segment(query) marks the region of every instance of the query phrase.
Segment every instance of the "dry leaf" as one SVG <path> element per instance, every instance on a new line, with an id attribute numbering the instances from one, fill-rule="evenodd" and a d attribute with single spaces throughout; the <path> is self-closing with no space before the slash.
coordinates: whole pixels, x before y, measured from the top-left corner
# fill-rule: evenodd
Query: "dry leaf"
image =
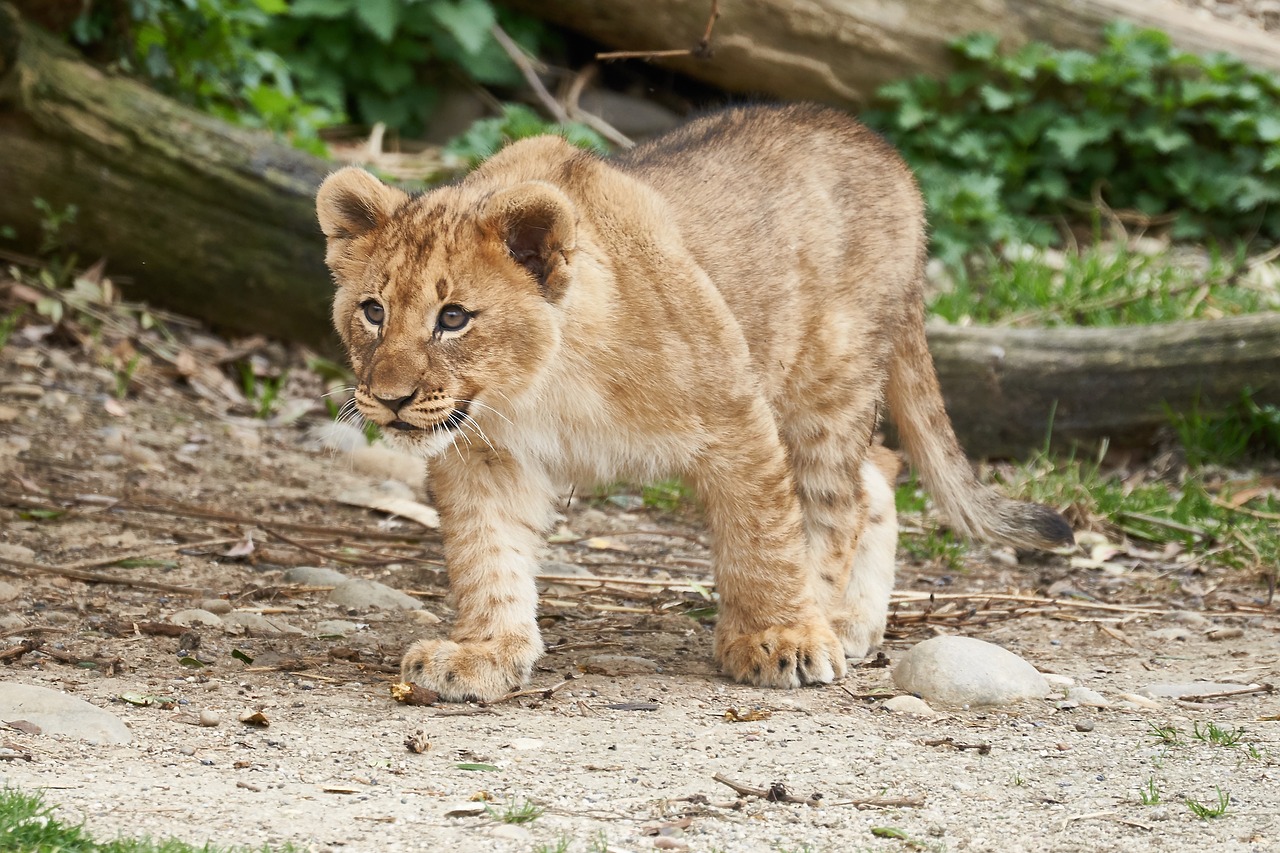
<path id="1" fill-rule="evenodd" d="M 772 715 L 772 711 L 758 708 L 750 710 L 740 711 L 732 707 L 727 709 L 724 715 L 724 719 L 729 722 L 754 722 L 769 719 Z"/>
<path id="2" fill-rule="evenodd" d="M 254 553 L 255 548 L 252 536 L 252 532 L 247 532 L 244 538 L 222 554 L 223 557 L 234 558 L 248 557 Z"/>
<path id="3" fill-rule="evenodd" d="M 400 703 L 412 706 L 426 706 L 435 704 L 439 699 L 438 693 L 418 685 L 404 682 L 400 682 L 390 685 L 390 692 L 393 699 Z"/>
<path id="4" fill-rule="evenodd" d="M 15 720 L 11 721 L 4 721 L 5 725 L 17 731 L 30 735 L 38 735 L 42 734 L 42 729 L 37 725 L 25 720 Z"/>
<path id="5" fill-rule="evenodd" d="M 375 488 L 344 491 L 334 498 L 338 502 L 348 505 L 371 509 L 412 520 L 429 529 L 438 529 L 440 521 L 437 511 L 433 508 L 413 500 L 391 496 Z"/>
<path id="6" fill-rule="evenodd" d="M 243 724 L 264 728 L 269 727 L 270 723 L 267 717 L 260 711 L 246 711 L 240 715 L 239 719 Z"/>

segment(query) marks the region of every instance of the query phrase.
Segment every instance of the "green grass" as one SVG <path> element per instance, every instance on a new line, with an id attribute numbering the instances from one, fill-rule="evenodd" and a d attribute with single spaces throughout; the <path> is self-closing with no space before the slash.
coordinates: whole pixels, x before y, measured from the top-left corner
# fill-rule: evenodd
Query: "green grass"
<path id="1" fill-rule="evenodd" d="M 1219 787 L 1215 786 L 1217 797 L 1217 805 L 1206 805 L 1189 797 L 1184 800 L 1186 804 L 1195 816 L 1202 820 L 1208 820 L 1220 817 L 1226 814 L 1230 803 L 1230 795 Z"/>
<path id="2" fill-rule="evenodd" d="M 1145 784 L 1139 788 L 1139 799 L 1142 804 L 1148 806 L 1152 806 L 1160 804 L 1161 798 L 1157 782 L 1154 777 L 1149 777 Z"/>
<path id="3" fill-rule="evenodd" d="M 1160 742 L 1171 745 L 1176 745 L 1181 743 L 1179 731 L 1172 725 L 1158 725 L 1153 723 L 1149 725 L 1148 734 Z"/>
<path id="4" fill-rule="evenodd" d="M 1011 496 L 1044 503 L 1061 509 L 1077 529 L 1099 528 L 1156 546 L 1175 544 L 1212 564 L 1274 574 L 1280 564 L 1280 526 L 1274 520 L 1280 512 L 1280 500 L 1272 494 L 1261 494 L 1233 508 L 1232 496 L 1257 484 L 1246 480 L 1212 491 L 1194 471 L 1172 481 L 1154 480 L 1126 481 L 1114 472 L 1104 472 L 1099 464 L 1070 457 L 1054 461 L 1042 456 L 1014 469 L 1004 488 Z"/>
<path id="5" fill-rule="evenodd" d="M 54 816 L 52 808 L 45 804 L 41 797 L 10 788 L 0 789 L 0 849 L 6 853 L 228 853 L 233 849 L 208 845 L 198 847 L 176 840 L 153 841 L 149 839 L 122 838 L 106 842 L 95 840 L 79 825 L 71 825 Z M 271 848 L 257 848 L 267 852 Z M 291 846 L 282 850 L 294 850 Z"/>
<path id="6" fill-rule="evenodd" d="M 975 260 L 957 277 L 953 287 L 933 297 L 930 311 L 952 323 L 1001 324 L 1041 326 L 1093 326 L 1140 325 L 1256 312 L 1280 306 L 1280 292 L 1265 285 L 1255 286 L 1240 279 L 1246 260 L 1240 253 L 1229 257 L 1213 250 L 1205 257 L 1189 259 L 1174 252 L 1143 254 L 1119 244 L 1094 243 L 1082 249 L 1050 253 L 1034 251 L 1008 259 L 989 255 Z"/>
<path id="7" fill-rule="evenodd" d="M 1246 391 L 1239 400 L 1225 411 L 1217 414 L 1205 414 L 1196 406 L 1186 413 L 1169 413 L 1170 421 L 1184 450 L 1188 464 L 1194 467 L 1209 465 L 1231 465 L 1243 461 L 1252 455 L 1280 457 L 1280 408 L 1272 405 L 1260 405 L 1254 402 L 1252 392 Z"/>
<path id="8" fill-rule="evenodd" d="M 505 806 L 498 808 L 491 806 L 486 806 L 486 812 L 494 819 L 506 824 L 521 824 L 533 822 L 543 815 L 545 810 L 532 801 L 527 799 L 518 804 L 513 797 Z"/>
<path id="9" fill-rule="evenodd" d="M 1226 747 L 1234 747 L 1239 745 L 1245 732 L 1243 728 L 1224 729 L 1211 722 L 1202 729 L 1198 721 L 1193 724 L 1193 737 L 1200 741 Z"/>

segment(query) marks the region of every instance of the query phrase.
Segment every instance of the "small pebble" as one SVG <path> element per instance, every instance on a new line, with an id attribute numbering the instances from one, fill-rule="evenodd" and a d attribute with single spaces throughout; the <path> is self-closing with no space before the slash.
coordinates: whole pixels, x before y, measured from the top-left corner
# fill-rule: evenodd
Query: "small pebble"
<path id="1" fill-rule="evenodd" d="M 220 716 L 215 712 L 208 710 L 202 710 L 199 715 L 199 724 L 204 727 L 217 727 L 220 723 Z"/>
<path id="2" fill-rule="evenodd" d="M 1086 719 L 1078 721 L 1075 724 L 1076 731 L 1081 732 L 1089 732 L 1093 731 L 1095 727 L 1095 723 L 1091 720 Z"/>

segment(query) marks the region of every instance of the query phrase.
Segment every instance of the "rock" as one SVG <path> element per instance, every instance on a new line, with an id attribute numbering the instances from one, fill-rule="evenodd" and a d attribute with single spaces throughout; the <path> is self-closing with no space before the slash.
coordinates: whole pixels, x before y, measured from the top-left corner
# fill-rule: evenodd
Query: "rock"
<path id="1" fill-rule="evenodd" d="M 1067 700 L 1077 703 L 1082 706 L 1090 707 L 1103 708 L 1110 707 L 1110 702 L 1099 693 L 1088 688 L 1082 687 L 1073 687 L 1067 690 Z"/>
<path id="2" fill-rule="evenodd" d="M 579 592 L 584 588 L 572 584 L 554 581 L 546 581 L 541 579 L 541 575 L 557 575 L 577 577 L 585 577 L 591 574 L 590 570 L 582 565 L 551 561 L 540 563 L 538 584 L 539 591 L 559 595 L 571 594 Z"/>
<path id="3" fill-rule="evenodd" d="M 506 744 L 507 748 L 519 751 L 541 749 L 544 745 L 544 741 L 525 737 L 517 738 Z"/>
<path id="4" fill-rule="evenodd" d="M 1024 700 L 1044 698 L 1050 691 L 1049 682 L 1026 661 L 997 645 L 967 637 L 939 636 L 918 644 L 901 657 L 893 671 L 893 681 L 898 688 L 918 695 L 930 702 L 952 705 L 1000 705 Z"/>
<path id="5" fill-rule="evenodd" d="M 188 609 L 173 614 L 168 621 L 172 624 L 187 627 L 202 625 L 222 627 L 225 623 L 219 616 L 204 609 Z"/>
<path id="6" fill-rule="evenodd" d="M 1194 627 L 1203 627 L 1207 625 L 1209 621 L 1205 616 L 1198 612 L 1194 611 L 1179 611 L 1173 615 L 1173 620 L 1183 625 Z"/>
<path id="7" fill-rule="evenodd" d="M 1142 710 L 1162 710 L 1163 706 L 1158 702 L 1150 698 L 1136 694 L 1130 693 L 1123 693 L 1118 696 L 1121 701 L 1120 708 Z"/>
<path id="8" fill-rule="evenodd" d="M 4 405 L 0 405 L 0 423 L 10 423 L 16 420 L 21 414 L 20 410 L 14 407 Z"/>
<path id="9" fill-rule="evenodd" d="M 336 586 L 350 580 L 347 576 L 336 570 L 328 568 L 303 566 L 289 569 L 284 573 L 283 579 L 285 583 L 309 586 Z"/>
<path id="10" fill-rule="evenodd" d="M 1075 680 L 1068 676 L 1052 673 L 1044 673 L 1043 676 L 1048 683 L 1054 687 L 1065 687 L 1069 688 L 1075 684 Z"/>
<path id="11" fill-rule="evenodd" d="M 377 608 L 392 610 L 417 610 L 422 608 L 422 603 L 415 598 L 386 585 L 375 581 L 362 579 L 353 579 L 337 585 L 330 594 L 330 601 L 341 606 L 358 610 Z"/>
<path id="12" fill-rule="evenodd" d="M 937 712 L 921 699 L 911 695 L 899 695 L 886 700 L 882 705 L 886 710 L 896 713 L 913 716 L 924 717 L 932 717 L 937 716 Z"/>
<path id="13" fill-rule="evenodd" d="M 1163 698 L 1178 699 L 1183 697 L 1245 689 L 1249 685 L 1233 683 L 1192 682 L 1190 683 L 1163 683 L 1151 685 L 1140 689 L 1138 693 L 1143 696 L 1150 698 Z"/>
<path id="14" fill-rule="evenodd" d="M 217 615 L 224 615 L 233 611 L 233 606 L 229 600 L 217 598 L 202 599 L 198 604 L 198 608 Z"/>
<path id="15" fill-rule="evenodd" d="M 315 636 L 333 636 L 344 637 L 361 629 L 356 623 L 344 620 L 326 620 L 318 623 L 315 627 Z"/>
<path id="16" fill-rule="evenodd" d="M 1084 719 L 1076 722 L 1074 725 L 1075 730 L 1079 732 L 1085 733 L 1093 731 L 1095 727 L 1094 721 L 1088 719 Z"/>
<path id="17" fill-rule="evenodd" d="M 410 621 L 418 625 L 430 625 L 439 624 L 441 621 L 440 617 L 425 608 L 408 612 Z"/>
<path id="18" fill-rule="evenodd" d="M 220 717 L 216 712 L 206 709 L 199 712 L 198 719 L 199 725 L 203 727 L 217 727 L 220 723 Z"/>
<path id="19" fill-rule="evenodd" d="M 521 843 L 528 843 L 532 838 L 530 831 L 524 827 L 513 824 L 501 824 L 490 831 L 490 835 L 495 838 L 515 841 Z"/>
<path id="20" fill-rule="evenodd" d="M 229 633 L 238 634 L 246 633 L 258 636 L 303 635 L 304 631 L 277 616 L 270 616 L 250 611 L 234 611 L 221 618 L 221 623 Z"/>
<path id="21" fill-rule="evenodd" d="M 0 542 L 0 557 L 9 560 L 24 562 L 34 562 L 36 554 L 33 550 L 24 546 L 8 543 L 4 543 Z"/>
<path id="22" fill-rule="evenodd" d="M 112 744 L 128 744 L 133 738 L 128 728 L 120 718 L 81 699 L 47 688 L 10 682 L 0 682 L 0 719 L 8 721 L 24 720 L 39 726 L 43 733 L 78 738 L 92 742 Z"/>
<path id="23" fill-rule="evenodd" d="M 6 581 L 0 580 L 0 602 L 7 602 L 16 599 L 21 593 L 20 588 L 14 584 L 10 583 Z"/>
<path id="24" fill-rule="evenodd" d="M 1177 641 L 1185 641 L 1191 638 L 1191 633 L 1186 627 L 1170 627 L 1155 630 L 1150 633 L 1150 637 L 1155 640 L 1166 642 Z"/>
<path id="25" fill-rule="evenodd" d="M 22 630 L 28 626 L 28 622 L 26 618 L 19 614 L 13 613 L 0 616 L 0 629 L 9 632 Z"/>

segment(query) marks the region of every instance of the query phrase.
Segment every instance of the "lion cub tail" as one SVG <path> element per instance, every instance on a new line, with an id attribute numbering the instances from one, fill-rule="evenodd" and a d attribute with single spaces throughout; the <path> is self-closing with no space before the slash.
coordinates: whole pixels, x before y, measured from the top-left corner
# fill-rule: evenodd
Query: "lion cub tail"
<path id="1" fill-rule="evenodd" d="M 959 445 L 946 412 L 934 365 L 928 348 L 922 317 L 918 315 L 903 326 L 890 362 L 887 392 L 888 404 L 902 442 L 941 513 L 953 528 L 970 537 L 1017 546 L 1051 549 L 1075 543 L 1069 523 L 1057 511 L 1040 504 L 1011 500 L 979 482 Z"/>

